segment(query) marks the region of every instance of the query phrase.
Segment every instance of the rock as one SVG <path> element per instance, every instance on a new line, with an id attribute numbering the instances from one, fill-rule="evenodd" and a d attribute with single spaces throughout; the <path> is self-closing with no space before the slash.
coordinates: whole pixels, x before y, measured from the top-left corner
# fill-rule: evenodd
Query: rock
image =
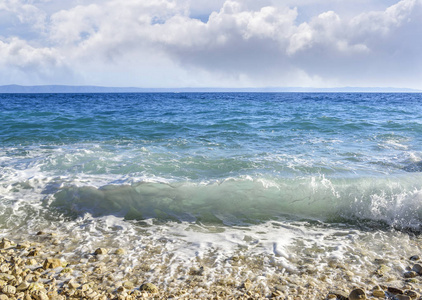
<path id="1" fill-rule="evenodd" d="M 331 291 L 328 293 L 336 296 L 338 300 L 348 300 L 348 296 L 346 292 L 342 291 Z"/>
<path id="2" fill-rule="evenodd" d="M 385 275 L 391 271 L 391 268 L 383 264 L 382 265 L 381 264 L 375 272 L 375 276 L 376 275 L 379 277 L 381 277 Z"/>
<path id="3" fill-rule="evenodd" d="M 389 293 L 397 295 L 403 294 L 404 293 L 403 290 L 396 288 L 392 287 L 388 287 L 387 289 Z"/>
<path id="4" fill-rule="evenodd" d="M 123 255 L 127 252 L 122 248 L 118 248 L 115 252 L 116 255 Z"/>
<path id="5" fill-rule="evenodd" d="M 8 300 L 9 299 L 8 296 L 7 296 L 3 294 L 0 295 L 0 300 Z"/>
<path id="6" fill-rule="evenodd" d="M 24 281 L 17 286 L 17 291 L 26 291 L 30 286 L 30 284 L 26 281 Z"/>
<path id="7" fill-rule="evenodd" d="M 374 297 L 381 298 L 385 298 L 385 292 L 382 290 L 373 290 L 372 294 Z"/>
<path id="8" fill-rule="evenodd" d="M 410 297 L 406 295 L 401 295 L 401 294 L 399 295 L 395 295 L 395 298 L 398 300 L 412 300 L 411 297 Z"/>
<path id="9" fill-rule="evenodd" d="M 243 288 L 247 290 L 249 290 L 252 286 L 252 282 L 248 279 L 246 279 L 243 284 Z"/>
<path id="10" fill-rule="evenodd" d="M 326 298 L 328 300 L 332 299 L 335 300 L 337 299 L 337 296 L 333 294 L 328 294 Z"/>
<path id="11" fill-rule="evenodd" d="M 10 274 L 4 273 L 0 273 L 0 280 L 3 280 L 7 282 L 10 281 L 15 280 L 15 276 L 14 276 Z"/>
<path id="12" fill-rule="evenodd" d="M 25 249 L 30 247 L 31 246 L 27 243 L 23 243 L 19 244 L 15 247 L 18 249 Z"/>
<path id="13" fill-rule="evenodd" d="M 354 300 L 367 299 L 366 296 L 365 291 L 362 289 L 358 288 L 353 290 L 352 290 L 348 297 L 349 300 Z"/>
<path id="14" fill-rule="evenodd" d="M 412 271 L 414 271 L 420 275 L 422 275 L 422 266 L 419 264 L 414 264 L 412 268 Z"/>
<path id="15" fill-rule="evenodd" d="M 420 295 L 416 292 L 412 290 L 407 290 L 403 293 L 406 295 L 412 298 L 412 299 L 416 299 L 420 297 Z"/>
<path id="16" fill-rule="evenodd" d="M 276 290 L 274 291 L 273 291 L 271 295 L 273 298 L 282 297 L 285 295 L 281 292 L 282 291 Z"/>
<path id="17" fill-rule="evenodd" d="M 94 254 L 97 255 L 104 255 L 108 253 L 108 250 L 104 248 L 99 248 L 95 250 Z"/>
<path id="18" fill-rule="evenodd" d="M 158 289 L 154 284 L 150 283 L 145 283 L 141 285 L 140 288 L 141 291 L 145 291 L 149 293 L 158 293 L 159 290 Z"/>
<path id="19" fill-rule="evenodd" d="M 12 245 L 10 241 L 7 239 L 5 238 L 4 237 L 0 243 L 0 249 L 6 249 L 11 247 Z"/>
<path id="20" fill-rule="evenodd" d="M 420 260 L 420 256 L 418 255 L 414 255 L 409 258 L 409 259 L 413 261 L 417 261 Z"/>
<path id="21" fill-rule="evenodd" d="M 32 293 L 32 297 L 36 300 L 49 300 L 49 298 L 45 292 L 43 291 L 34 291 L 36 292 Z"/>
<path id="22" fill-rule="evenodd" d="M 12 295 L 16 294 L 16 289 L 15 287 L 10 285 L 7 285 L 3 287 L 2 290 L 3 293 L 8 295 Z"/>
<path id="23" fill-rule="evenodd" d="M 418 273 L 414 271 L 409 271 L 407 272 L 406 272 L 403 274 L 405 278 L 413 278 L 419 275 L 418 274 Z"/>
<path id="24" fill-rule="evenodd" d="M 73 280 L 73 279 L 68 282 L 68 287 L 72 289 L 77 289 L 80 285 L 77 283 Z"/>
<path id="25" fill-rule="evenodd" d="M 129 290 L 130 290 L 134 288 L 134 286 L 133 282 L 129 281 L 125 281 L 123 284 L 123 287 Z"/>
<path id="26" fill-rule="evenodd" d="M 37 249 L 30 251 L 27 255 L 27 257 L 34 257 L 38 255 L 39 251 Z"/>
<path id="27" fill-rule="evenodd" d="M 42 283 L 38 282 L 35 282 L 31 283 L 28 289 L 28 291 L 34 292 L 37 291 L 45 291 L 44 285 Z"/>
<path id="28" fill-rule="evenodd" d="M 63 262 L 59 259 L 55 258 L 48 258 L 44 261 L 43 266 L 43 268 L 46 269 L 54 269 L 58 267 L 62 267 L 63 266 Z"/>

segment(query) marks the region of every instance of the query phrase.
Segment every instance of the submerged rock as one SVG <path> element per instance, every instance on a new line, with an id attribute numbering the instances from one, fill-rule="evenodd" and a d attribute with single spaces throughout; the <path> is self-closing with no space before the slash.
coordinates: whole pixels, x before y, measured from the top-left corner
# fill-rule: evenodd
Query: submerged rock
<path id="1" fill-rule="evenodd" d="M 409 272 L 405 272 L 404 275 L 405 278 L 413 278 L 417 276 L 418 274 L 417 272 L 413 271 L 407 271 Z"/>
<path id="2" fill-rule="evenodd" d="M 141 291 L 145 291 L 149 293 L 158 293 L 159 290 L 158 289 L 154 284 L 150 283 L 145 283 L 141 285 L 140 288 Z"/>
<path id="3" fill-rule="evenodd" d="M 338 300 L 348 300 L 348 296 L 346 292 L 342 291 L 330 291 L 328 295 L 335 295 Z"/>
<path id="4" fill-rule="evenodd" d="M 413 261 L 417 261 L 420 260 L 420 256 L 418 255 L 414 255 L 409 258 L 409 259 Z"/>
<path id="5" fill-rule="evenodd" d="M 367 299 L 366 296 L 365 291 L 362 289 L 358 288 L 353 290 L 352 290 L 348 297 L 349 300 L 354 300 Z"/>
<path id="6" fill-rule="evenodd" d="M 422 266 L 419 264 L 414 264 L 412 268 L 412 272 L 413 271 L 419 274 L 420 275 L 422 275 Z"/>
<path id="7" fill-rule="evenodd" d="M 108 253 L 108 250 L 104 248 L 99 248 L 95 250 L 94 254 L 97 255 L 104 255 Z"/>
<path id="8" fill-rule="evenodd" d="M 373 296 L 379 298 L 385 298 L 385 292 L 383 290 L 379 289 L 377 290 L 373 290 L 372 293 Z"/>

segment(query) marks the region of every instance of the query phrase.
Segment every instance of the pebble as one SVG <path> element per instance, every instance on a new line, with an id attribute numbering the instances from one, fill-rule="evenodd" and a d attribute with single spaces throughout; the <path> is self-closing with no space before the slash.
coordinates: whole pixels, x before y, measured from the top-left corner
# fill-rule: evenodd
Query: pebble
<path id="1" fill-rule="evenodd" d="M 352 290 L 348 297 L 349 300 L 355 300 L 366 299 L 366 295 L 364 290 L 360 288 L 358 288 L 353 290 Z"/>
<path id="2" fill-rule="evenodd" d="M 403 290 L 393 287 L 388 287 L 387 289 L 389 293 L 395 294 L 396 295 L 400 295 L 404 293 Z"/>
<path id="3" fill-rule="evenodd" d="M 411 297 L 410 297 L 406 295 L 397 295 L 394 297 L 398 300 L 412 300 Z"/>
<path id="4" fill-rule="evenodd" d="M 43 266 L 43 268 L 46 269 L 54 269 L 63 265 L 63 263 L 60 259 L 54 258 L 48 258 L 44 261 Z"/>
<path id="5" fill-rule="evenodd" d="M 413 278 L 419 275 L 418 274 L 418 273 L 414 271 L 407 271 L 409 272 L 405 272 L 404 275 L 405 278 Z"/>
<path id="6" fill-rule="evenodd" d="M 108 250 L 104 248 L 99 248 L 95 250 L 94 254 L 97 255 L 104 255 L 108 253 Z"/>
<path id="7" fill-rule="evenodd" d="M 118 248 L 115 252 L 116 255 L 122 255 L 126 254 L 126 251 L 122 248 Z"/>
<path id="8" fill-rule="evenodd" d="M 12 295 L 16 293 L 16 289 L 15 287 L 10 285 L 7 285 L 2 288 L 2 292 L 5 294 Z"/>
<path id="9" fill-rule="evenodd" d="M 420 256 L 418 255 L 414 255 L 409 258 L 409 259 L 413 261 L 417 261 L 420 260 Z"/>
<path id="10" fill-rule="evenodd" d="M 149 293 L 158 293 L 158 289 L 154 284 L 150 283 L 145 283 L 141 285 L 140 288 L 141 291 L 145 291 Z"/>
<path id="11" fill-rule="evenodd" d="M 422 266 L 419 264 L 414 264 L 412 268 L 412 271 L 414 271 L 420 275 L 422 274 Z"/>
<path id="12" fill-rule="evenodd" d="M 382 290 L 374 290 L 373 292 L 372 290 L 372 294 L 374 297 L 381 298 L 385 298 L 385 292 Z"/>

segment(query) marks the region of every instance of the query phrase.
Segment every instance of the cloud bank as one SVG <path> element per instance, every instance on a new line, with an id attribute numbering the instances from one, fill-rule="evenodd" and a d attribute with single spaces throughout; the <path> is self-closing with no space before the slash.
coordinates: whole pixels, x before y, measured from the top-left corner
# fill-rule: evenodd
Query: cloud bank
<path id="1" fill-rule="evenodd" d="M 252 1 L 228 0 L 224 1 L 182 0 L 69 1 L 65 4 L 58 0 L 4 0 L 0 5 L 0 84 L 95 84 L 99 85 L 153 87 L 208 86 L 258 87 L 263 86 L 388 86 L 421 88 L 422 76 L 422 0 L 380 1 L 360 2 L 359 8 L 351 9 L 345 1 L 320 0 L 296 4 L 292 1 Z"/>

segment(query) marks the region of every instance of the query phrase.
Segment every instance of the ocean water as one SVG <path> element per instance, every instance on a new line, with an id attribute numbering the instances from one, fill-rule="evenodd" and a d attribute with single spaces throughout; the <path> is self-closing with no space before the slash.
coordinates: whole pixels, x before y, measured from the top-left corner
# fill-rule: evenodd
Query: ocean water
<path id="1" fill-rule="evenodd" d="M 329 265 L 333 260 L 363 274 L 352 279 L 358 283 L 375 268 L 377 259 L 412 255 L 420 251 L 420 234 L 422 225 L 422 94 L 294 93 L 154 93 L 150 94 L 0 94 L 0 235 L 23 238 L 42 230 L 58 232 L 64 239 L 64 253 L 71 255 L 92 250 L 99 246 L 128 248 L 128 265 L 138 265 L 140 252 L 157 265 L 171 254 L 172 259 L 166 271 L 150 271 L 157 283 L 164 285 L 177 280 L 193 266 L 206 266 L 211 279 L 234 271 L 226 264 L 229 258 L 237 255 L 260 259 L 259 266 L 250 261 L 242 266 L 243 271 L 232 276 L 237 280 L 254 276 L 267 285 L 273 274 L 301 274 L 304 261 L 316 266 Z M 341 274 L 321 268 L 320 273 L 326 275 L 324 280 L 334 282 Z M 394 271 L 400 274 L 407 266 L 399 264 Z M 157 246 L 161 249 L 155 255 L 151 249 Z"/>

